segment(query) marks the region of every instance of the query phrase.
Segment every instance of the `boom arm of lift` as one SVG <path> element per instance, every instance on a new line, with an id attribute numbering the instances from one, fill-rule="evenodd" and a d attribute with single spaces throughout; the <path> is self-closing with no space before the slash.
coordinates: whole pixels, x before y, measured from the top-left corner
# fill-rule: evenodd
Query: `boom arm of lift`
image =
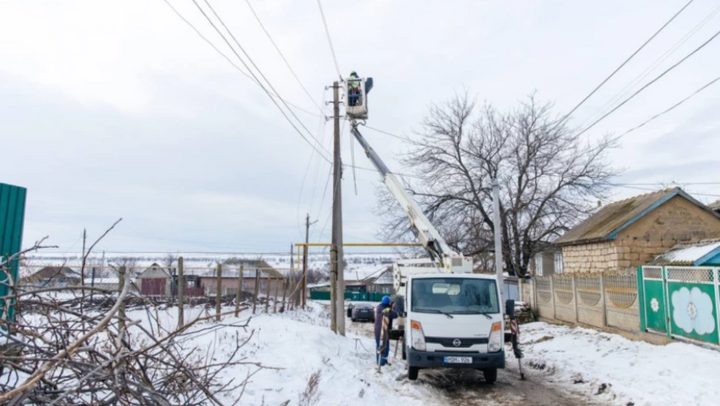
<path id="1" fill-rule="evenodd" d="M 351 132 L 363 148 L 367 156 L 381 175 L 384 183 L 406 213 L 412 228 L 423 246 L 429 254 L 433 262 L 438 262 L 443 269 L 451 273 L 453 267 L 460 266 L 464 259 L 462 255 L 453 251 L 437 231 L 412 197 L 408 194 L 400 181 L 388 168 L 358 130 L 357 123 L 353 119 Z"/>

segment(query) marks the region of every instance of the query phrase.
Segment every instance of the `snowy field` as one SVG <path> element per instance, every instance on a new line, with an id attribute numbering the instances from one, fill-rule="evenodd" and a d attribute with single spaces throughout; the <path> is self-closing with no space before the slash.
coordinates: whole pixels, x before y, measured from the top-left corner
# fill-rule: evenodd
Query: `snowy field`
<path id="1" fill-rule="evenodd" d="M 307 312 L 297 311 L 281 314 L 261 314 L 251 318 L 246 329 L 223 329 L 187 343 L 187 348 L 199 347 L 220 359 L 234 348 L 236 331 L 241 341 L 249 339 L 239 355 L 249 362 L 257 362 L 268 368 L 259 370 L 253 365 L 237 366 L 227 371 L 225 379 L 252 377 L 243 392 L 241 405 L 299 405 L 312 375 L 319 372 L 316 405 L 442 405 L 459 404 L 435 384 L 438 380 L 437 376 L 421 374 L 419 381 L 411 382 L 406 379 L 404 361 L 390 357 L 392 364 L 379 374 L 375 371 L 371 324 L 348 323 L 348 337 L 334 335 L 328 328 L 328 314 L 323 304 L 310 301 Z M 586 401 L 573 404 L 634 406 L 664 406 L 668 404 L 706 406 L 717 405 L 720 398 L 720 389 L 715 383 L 716 366 L 720 364 L 720 353 L 684 343 L 657 346 L 583 328 L 572 328 L 541 323 L 522 325 L 522 338 L 528 381 L 517 381 L 507 388 L 500 384 L 472 387 L 475 392 L 523 390 L 523 385 L 547 386 L 556 392 Z M 170 309 L 162 318 L 169 328 L 176 324 L 176 309 Z M 251 315 L 245 310 L 238 319 L 226 316 L 221 323 L 231 325 L 248 319 Z M 515 381 L 517 361 L 509 354 L 507 375 Z M 533 405 L 532 401 L 520 403 L 498 401 L 472 404 Z M 185 311 L 188 318 L 203 314 L 206 310 L 190 309 Z M 145 319 L 145 312 L 137 311 L 129 313 L 131 318 Z M 528 386 L 525 394 L 532 399 L 532 387 Z M 506 399 L 502 396 L 493 399 Z"/>

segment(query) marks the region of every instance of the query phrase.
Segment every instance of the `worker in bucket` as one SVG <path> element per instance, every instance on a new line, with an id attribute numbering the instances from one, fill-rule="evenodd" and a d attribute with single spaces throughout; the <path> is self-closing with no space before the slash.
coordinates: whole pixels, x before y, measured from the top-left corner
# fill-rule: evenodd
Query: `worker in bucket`
<path id="1" fill-rule="evenodd" d="M 391 308 L 390 296 L 384 296 L 376 309 L 375 323 L 374 334 L 375 332 L 376 350 L 376 361 L 381 367 L 386 365 L 390 347 L 388 336 L 388 332 L 392 329 L 392 320 L 398 317 L 398 313 Z M 383 320 L 386 316 L 388 320 L 385 333 L 383 336 Z"/>

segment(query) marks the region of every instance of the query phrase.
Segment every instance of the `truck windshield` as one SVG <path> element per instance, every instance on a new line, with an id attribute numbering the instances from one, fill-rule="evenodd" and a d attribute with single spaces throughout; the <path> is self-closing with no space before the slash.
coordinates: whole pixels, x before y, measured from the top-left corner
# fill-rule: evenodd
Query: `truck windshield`
<path id="1" fill-rule="evenodd" d="M 499 309 L 496 282 L 490 279 L 466 278 L 424 278 L 413 280 L 411 294 L 411 310 L 415 312 L 457 314 L 468 314 L 499 313 Z"/>

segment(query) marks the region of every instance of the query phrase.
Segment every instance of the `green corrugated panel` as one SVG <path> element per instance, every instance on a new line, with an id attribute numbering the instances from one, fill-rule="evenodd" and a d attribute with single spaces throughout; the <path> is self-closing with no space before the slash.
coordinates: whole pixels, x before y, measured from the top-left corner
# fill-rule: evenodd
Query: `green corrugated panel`
<path id="1" fill-rule="evenodd" d="M 27 192 L 25 188 L 0 183 L 0 253 L 4 259 L 21 251 L 25 206 Z M 18 279 L 18 260 L 10 262 L 9 267 L 4 267 L 0 271 L 0 328 L 5 328 L 5 321 L 14 321 L 14 299 L 8 297 L 14 293 L 11 288 Z"/>

